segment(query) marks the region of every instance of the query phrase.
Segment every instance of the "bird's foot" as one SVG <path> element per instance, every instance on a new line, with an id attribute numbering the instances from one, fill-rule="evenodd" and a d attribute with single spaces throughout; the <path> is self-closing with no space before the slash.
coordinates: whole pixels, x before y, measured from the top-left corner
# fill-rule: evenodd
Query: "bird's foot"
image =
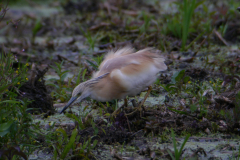
<path id="1" fill-rule="evenodd" d="M 132 115 L 138 111 L 140 112 L 140 118 L 142 115 L 142 106 L 137 107 L 133 112 L 126 114 L 126 116 L 128 116 Z"/>
<path id="2" fill-rule="evenodd" d="M 124 102 L 124 104 L 113 112 L 111 115 L 111 117 L 116 117 L 116 116 L 120 110 L 124 107 L 127 107 L 128 105 L 127 103 L 127 99 L 125 97 Z"/>

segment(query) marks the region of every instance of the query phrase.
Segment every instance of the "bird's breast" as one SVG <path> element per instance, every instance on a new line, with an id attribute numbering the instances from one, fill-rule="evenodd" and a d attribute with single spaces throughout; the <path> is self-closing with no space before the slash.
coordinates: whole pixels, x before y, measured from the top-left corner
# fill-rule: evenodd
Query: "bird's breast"
<path id="1" fill-rule="evenodd" d="M 108 76 L 105 78 L 100 80 L 92 89 L 90 97 L 95 100 L 104 102 L 106 101 L 110 101 L 114 99 L 120 99 L 125 98 L 127 93 L 126 92 L 126 88 L 122 87 L 118 82 L 113 80 L 110 76 Z"/>

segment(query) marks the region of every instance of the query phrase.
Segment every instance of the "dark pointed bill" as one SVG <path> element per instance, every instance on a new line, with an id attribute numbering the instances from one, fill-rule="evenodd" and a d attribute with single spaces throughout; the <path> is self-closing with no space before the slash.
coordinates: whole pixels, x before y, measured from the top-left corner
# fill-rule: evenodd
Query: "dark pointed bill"
<path id="1" fill-rule="evenodd" d="M 64 107 L 60 113 L 60 114 L 63 113 L 74 101 L 79 97 L 72 97 L 68 102 L 65 107 Z"/>

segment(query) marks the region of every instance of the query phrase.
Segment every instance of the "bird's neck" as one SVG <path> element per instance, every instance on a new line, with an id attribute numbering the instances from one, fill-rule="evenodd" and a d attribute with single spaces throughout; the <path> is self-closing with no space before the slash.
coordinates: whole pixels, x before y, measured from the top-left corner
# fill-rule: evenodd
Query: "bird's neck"
<path id="1" fill-rule="evenodd" d="M 93 79 L 89 79 L 91 80 L 88 80 L 84 82 L 83 83 L 84 88 L 85 86 L 84 90 L 87 90 L 93 87 L 96 83 L 97 82 Z"/>
<path id="2" fill-rule="evenodd" d="M 94 78 L 91 79 L 84 82 L 84 86 L 90 88 L 91 88 L 96 84 L 102 79 L 106 77 L 109 73 L 109 72 L 106 73 L 98 77 Z"/>

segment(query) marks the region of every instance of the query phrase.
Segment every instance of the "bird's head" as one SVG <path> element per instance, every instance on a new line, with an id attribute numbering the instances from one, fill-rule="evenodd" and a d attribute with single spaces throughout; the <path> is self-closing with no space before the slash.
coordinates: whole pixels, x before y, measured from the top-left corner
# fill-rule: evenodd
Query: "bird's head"
<path id="1" fill-rule="evenodd" d="M 71 104 L 80 102 L 81 101 L 85 98 L 89 96 L 90 94 L 90 88 L 86 85 L 85 81 L 84 83 L 82 83 L 75 87 L 72 93 L 72 97 L 71 98 L 66 105 L 62 110 L 60 113 L 60 114 L 64 112 Z"/>
<path id="2" fill-rule="evenodd" d="M 96 78 L 94 78 L 85 82 L 82 83 L 75 87 L 72 93 L 72 97 L 71 98 L 66 105 L 62 110 L 60 113 L 60 114 L 64 112 L 69 106 L 75 102 L 76 103 L 80 102 L 81 101 L 85 98 L 89 97 L 91 94 L 92 89 L 94 88 L 94 84 L 98 83 L 99 81 L 100 80 L 108 75 L 110 73 L 106 73 Z"/>

